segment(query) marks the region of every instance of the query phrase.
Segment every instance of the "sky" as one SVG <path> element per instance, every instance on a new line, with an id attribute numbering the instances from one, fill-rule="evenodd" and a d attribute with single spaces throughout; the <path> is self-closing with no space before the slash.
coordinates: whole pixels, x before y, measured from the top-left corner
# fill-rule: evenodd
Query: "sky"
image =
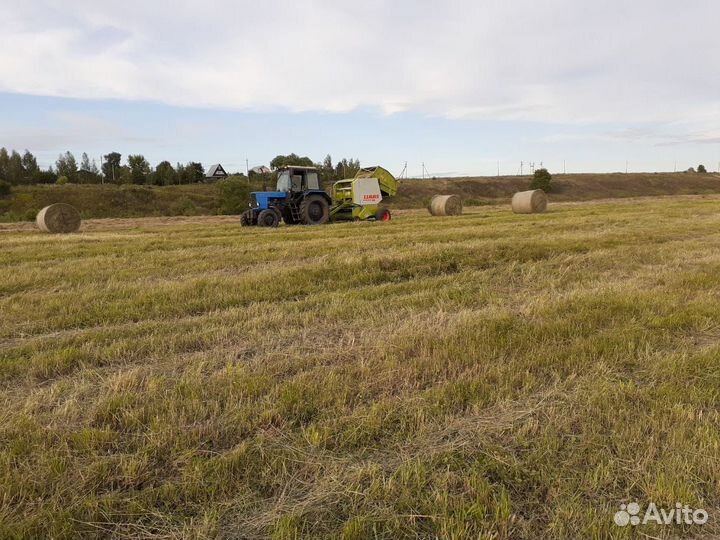
<path id="1" fill-rule="evenodd" d="M 711 170 L 720 169 L 720 3 L 715 0 L 593 0 L 368 0 L 364 1 L 326 0 L 203 1 L 1 0 L 0 13 L 0 146 L 34 152 L 42 166 L 52 165 L 60 152 L 87 153 L 98 161 L 110 151 L 144 154 L 150 161 L 221 163 L 232 172 L 269 162 L 275 155 L 293 152 L 321 161 L 326 156 L 359 158 L 363 165 L 382 165 L 397 174 L 406 165 L 410 176 L 431 175 L 515 174 L 542 165 L 555 172 L 669 171 L 704 164 Z"/>

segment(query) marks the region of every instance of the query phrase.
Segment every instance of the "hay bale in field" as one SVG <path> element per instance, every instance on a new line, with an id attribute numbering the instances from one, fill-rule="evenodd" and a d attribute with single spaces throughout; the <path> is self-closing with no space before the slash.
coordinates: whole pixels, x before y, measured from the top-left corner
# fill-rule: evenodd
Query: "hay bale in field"
<path id="1" fill-rule="evenodd" d="M 431 200 L 429 207 L 430 213 L 435 216 L 442 216 L 461 215 L 463 210 L 462 205 L 462 201 L 458 195 L 435 195 Z"/>
<path id="2" fill-rule="evenodd" d="M 44 208 L 37 214 L 36 223 L 39 229 L 44 232 L 53 233 L 70 233 L 75 232 L 80 228 L 81 222 L 81 217 L 79 212 L 73 206 L 62 203 L 53 204 Z"/>
<path id="3" fill-rule="evenodd" d="M 512 211 L 517 214 L 523 214 L 540 213 L 545 211 L 547 207 L 547 198 L 545 192 L 539 189 L 537 190 L 533 190 L 515 193 L 511 201 Z"/>

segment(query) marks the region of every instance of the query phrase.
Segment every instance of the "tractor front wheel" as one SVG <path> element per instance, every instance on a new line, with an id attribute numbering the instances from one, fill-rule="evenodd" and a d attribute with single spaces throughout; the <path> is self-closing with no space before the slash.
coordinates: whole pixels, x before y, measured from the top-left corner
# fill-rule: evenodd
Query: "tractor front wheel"
<path id="1" fill-rule="evenodd" d="M 320 195 L 311 195 L 302 200 L 299 209 L 300 215 L 303 223 L 309 225 L 321 225 L 327 223 L 329 220 L 329 205 L 326 199 Z"/>
<path id="2" fill-rule="evenodd" d="M 262 227 L 277 227 L 279 224 L 279 215 L 275 210 L 267 209 L 260 212 L 258 216 L 258 225 Z"/>
<path id="3" fill-rule="evenodd" d="M 241 226 L 253 226 L 257 225 L 257 218 L 255 213 L 253 210 L 249 209 L 242 214 L 240 218 L 240 222 Z"/>

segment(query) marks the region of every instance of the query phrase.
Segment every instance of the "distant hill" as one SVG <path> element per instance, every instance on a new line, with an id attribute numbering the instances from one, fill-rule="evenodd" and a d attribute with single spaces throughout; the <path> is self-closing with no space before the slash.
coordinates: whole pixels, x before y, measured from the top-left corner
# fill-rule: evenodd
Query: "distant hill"
<path id="1" fill-rule="evenodd" d="M 223 183 L 163 187 L 99 185 L 26 186 L 16 187 L 10 197 L 0 198 L 0 222 L 32 220 L 41 208 L 54 202 L 66 202 L 79 208 L 84 218 L 99 218 L 194 215 L 236 214 L 249 203 L 249 190 L 262 190 L 263 186 L 242 184 L 242 190 L 231 190 L 234 201 L 227 205 L 227 191 L 223 191 Z M 550 198 L 555 201 L 578 201 L 607 198 L 720 193 L 720 176 L 713 174 L 679 173 L 647 173 L 617 174 L 571 174 L 554 176 Z M 443 178 L 432 180 L 406 180 L 402 182 L 398 195 L 386 203 L 391 208 L 417 208 L 426 206 L 434 194 L 456 194 L 462 197 L 466 206 L 504 203 L 516 192 L 527 189 L 532 179 L 528 175 L 492 177 Z"/>
<path id="2" fill-rule="evenodd" d="M 720 193 L 720 176 L 712 174 L 672 173 L 617 173 L 613 174 L 579 174 L 553 175 L 551 200 L 560 201 L 577 201 L 608 198 L 696 194 Z M 498 177 L 469 177 L 429 180 L 404 180 L 393 204 L 399 207 L 423 206 L 436 193 L 456 194 L 462 197 L 466 205 L 493 204 L 507 200 L 516 192 L 528 189 L 532 179 L 528 176 L 502 176 Z"/>

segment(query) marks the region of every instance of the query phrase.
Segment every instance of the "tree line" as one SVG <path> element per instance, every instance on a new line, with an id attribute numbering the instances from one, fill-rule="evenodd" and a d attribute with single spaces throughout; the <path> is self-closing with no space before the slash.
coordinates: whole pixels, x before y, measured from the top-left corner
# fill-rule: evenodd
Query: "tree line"
<path id="1" fill-rule="evenodd" d="M 102 175 L 108 182 L 128 184 L 170 185 L 195 183 L 202 181 L 206 175 L 202 164 L 198 162 L 178 163 L 174 166 L 168 161 L 162 161 L 154 168 L 142 154 L 128 155 L 126 165 L 121 164 L 122 156 L 116 152 L 112 152 L 104 156 L 104 161 L 102 165 Z"/>
<path id="2" fill-rule="evenodd" d="M 9 151 L 3 147 L 0 151 L 0 181 L 13 185 L 46 184 L 95 184 L 102 183 L 156 185 L 190 184 L 202 181 L 205 176 L 203 165 L 199 162 L 177 163 L 173 166 L 169 161 L 163 161 L 153 167 L 142 154 L 128 154 L 124 164 L 120 152 L 111 152 L 104 156 L 100 165 L 83 152 L 79 162 L 70 150 L 59 155 L 53 166 L 43 169 L 38 164 L 34 155 L 28 150 L 21 154 L 15 150 Z M 283 166 L 290 165 L 313 166 L 318 168 L 322 180 L 328 182 L 354 177 L 360 168 L 360 160 L 344 158 L 334 163 L 331 156 L 327 155 L 321 163 L 317 163 L 308 157 L 292 153 L 285 155 L 278 155 L 271 161 L 270 167 L 274 171 Z"/>
<path id="3" fill-rule="evenodd" d="M 59 155 L 54 165 L 44 169 L 40 168 L 34 155 L 28 150 L 21 154 L 15 150 L 9 151 L 3 147 L 0 151 L 0 181 L 6 182 L 12 185 L 35 184 L 59 184 L 74 183 L 91 184 L 104 183 L 161 185 L 188 184 L 202 181 L 204 177 L 204 168 L 200 162 L 177 163 L 174 167 L 169 161 L 163 161 L 153 168 L 143 154 L 127 155 L 126 163 L 122 164 L 122 155 L 117 152 L 112 152 L 104 156 L 100 168 L 95 160 L 91 160 L 87 153 L 83 153 L 79 164 L 74 155 L 69 151 Z"/>

